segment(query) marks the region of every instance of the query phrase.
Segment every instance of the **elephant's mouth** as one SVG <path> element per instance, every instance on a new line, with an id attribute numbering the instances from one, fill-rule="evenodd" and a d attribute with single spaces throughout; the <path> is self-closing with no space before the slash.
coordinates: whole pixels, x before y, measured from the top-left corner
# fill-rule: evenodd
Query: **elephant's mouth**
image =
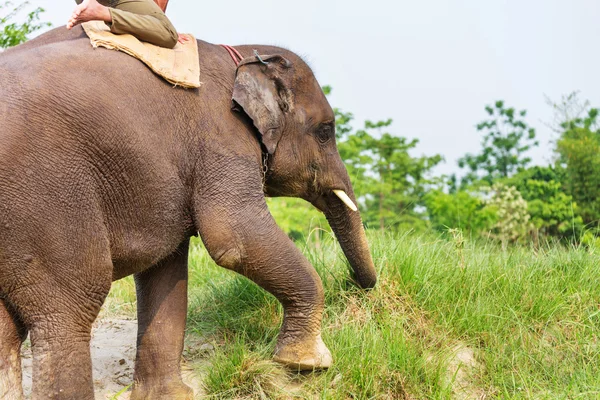
<path id="1" fill-rule="evenodd" d="M 323 193 L 303 198 L 306 200 L 322 212 L 326 213 L 331 205 L 330 201 L 334 198 L 340 201 L 349 209 L 353 212 L 358 212 L 358 208 L 354 201 L 349 196 L 344 189 L 330 189 L 323 192 Z"/>

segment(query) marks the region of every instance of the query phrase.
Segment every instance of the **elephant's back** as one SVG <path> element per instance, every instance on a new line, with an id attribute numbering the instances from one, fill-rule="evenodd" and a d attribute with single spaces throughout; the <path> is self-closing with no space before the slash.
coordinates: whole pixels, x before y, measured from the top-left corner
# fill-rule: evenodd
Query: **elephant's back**
<path id="1" fill-rule="evenodd" d="M 55 95 L 59 92 L 72 95 L 82 91 L 93 91 L 99 94 L 109 85 L 115 87 L 131 81 L 131 77 L 149 77 L 153 75 L 142 63 L 123 53 L 101 48 L 96 49 L 92 48 L 89 39 L 79 27 L 80 32 L 70 32 L 63 28 L 57 28 L 49 32 L 21 45 L 0 54 L 0 69 L 9 73 L 14 81 L 24 88 L 41 90 L 46 89 Z M 28 94 L 39 97 L 45 93 L 35 92 Z M 10 86 L 3 86 L 0 90 L 6 89 L 10 90 Z"/>
<path id="2" fill-rule="evenodd" d="M 73 41 L 86 38 L 87 37 L 82 27 L 78 26 L 71 30 L 68 30 L 63 26 L 48 31 L 20 45 L 6 49 L 4 52 L 0 53 L 0 57 L 10 55 L 13 53 L 27 50 L 58 42 Z"/>
<path id="3" fill-rule="evenodd" d="M 40 66 L 40 61 L 44 61 L 48 68 L 56 62 L 71 64 L 75 63 L 81 66 L 96 63 L 98 59 L 120 64 L 130 57 L 122 53 L 115 51 L 108 51 L 102 48 L 94 49 L 91 45 L 90 40 L 80 25 L 69 31 L 63 26 L 51 30 L 24 43 L 6 50 L 0 53 L 0 63 L 4 62 L 9 65 L 24 61 L 22 67 L 26 65 L 31 67 Z M 107 52 L 98 58 L 96 52 L 102 53 Z"/>
<path id="4" fill-rule="evenodd" d="M 93 49 L 86 35 L 58 28 L 8 52 L 0 54 L 0 137 L 7 141 L 10 135 L 24 130 L 35 131 L 38 140 L 50 135 L 53 142 L 59 135 L 64 140 L 112 140 L 116 131 L 121 133 L 121 139 L 141 140 L 160 139 L 158 132 L 165 123 L 164 116 L 175 113 L 170 99 L 172 87 L 157 77 L 141 62 L 121 52 L 99 48 Z M 2 152 L 2 142 L 0 138 L 0 156 Z"/>

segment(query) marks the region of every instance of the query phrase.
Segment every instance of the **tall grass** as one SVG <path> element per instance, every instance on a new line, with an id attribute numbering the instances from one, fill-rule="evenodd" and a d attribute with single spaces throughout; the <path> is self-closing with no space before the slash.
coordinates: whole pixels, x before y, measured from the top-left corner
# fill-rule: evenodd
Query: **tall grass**
<path id="1" fill-rule="evenodd" d="M 471 242 L 461 243 L 429 236 L 389 235 L 370 232 L 369 237 L 380 280 L 376 290 L 363 292 L 351 284 L 346 260 L 333 239 L 320 240 L 318 249 L 310 245 L 299 245 L 323 280 L 326 296 L 323 336 L 334 356 L 334 366 L 327 371 L 303 374 L 288 371 L 270 361 L 281 320 L 281 307 L 275 299 L 249 281 L 214 265 L 198 241 L 193 241 L 190 257 L 190 302 L 188 332 L 216 345 L 213 351 L 197 355 L 204 358 L 201 371 L 206 391 L 213 398 L 423 399 L 470 398 L 549 399 L 600 398 L 600 268 L 598 255 L 586 250 L 549 245 L 542 249 L 512 248 L 505 251 L 490 243 Z"/>

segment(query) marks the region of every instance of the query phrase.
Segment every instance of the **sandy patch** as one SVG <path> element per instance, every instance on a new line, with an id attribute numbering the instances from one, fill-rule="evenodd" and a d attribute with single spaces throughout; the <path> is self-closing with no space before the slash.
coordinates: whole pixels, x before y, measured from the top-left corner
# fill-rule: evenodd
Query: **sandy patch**
<path id="1" fill-rule="evenodd" d="M 115 395 L 131 385 L 133 378 L 133 373 L 136 348 L 137 320 L 103 319 L 95 323 L 92 333 L 91 348 L 95 394 L 95 399 L 113 399 Z M 32 370 L 32 360 L 31 347 L 28 339 L 22 348 L 23 384 L 25 395 L 28 400 L 31 396 Z M 201 379 L 189 368 L 184 368 L 184 382 L 192 387 L 197 397 L 200 393 Z M 129 400 L 129 392 L 126 392 L 116 398 L 117 400 Z"/>
<path id="2" fill-rule="evenodd" d="M 448 368 L 448 378 L 452 380 L 452 388 L 456 399 L 465 400 L 482 400 L 487 397 L 485 392 L 476 385 L 476 376 L 480 368 L 479 364 L 476 359 L 474 350 L 464 345 L 457 345 L 452 352 L 452 356 L 449 361 Z"/>

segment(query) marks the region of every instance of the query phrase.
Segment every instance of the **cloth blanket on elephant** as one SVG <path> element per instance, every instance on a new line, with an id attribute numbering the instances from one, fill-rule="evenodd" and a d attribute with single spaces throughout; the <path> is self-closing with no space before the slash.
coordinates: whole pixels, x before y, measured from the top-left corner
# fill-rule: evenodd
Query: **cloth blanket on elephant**
<path id="1" fill-rule="evenodd" d="M 94 48 L 101 47 L 122 51 L 142 61 L 157 74 L 172 84 L 188 88 L 198 88 L 200 84 L 200 71 L 197 42 L 191 34 L 190 40 L 185 43 L 177 43 L 174 49 L 169 49 L 142 42 L 132 35 L 128 34 L 117 35 L 110 32 L 109 28 L 103 21 L 91 21 L 83 24 L 83 29 L 89 37 Z"/>

